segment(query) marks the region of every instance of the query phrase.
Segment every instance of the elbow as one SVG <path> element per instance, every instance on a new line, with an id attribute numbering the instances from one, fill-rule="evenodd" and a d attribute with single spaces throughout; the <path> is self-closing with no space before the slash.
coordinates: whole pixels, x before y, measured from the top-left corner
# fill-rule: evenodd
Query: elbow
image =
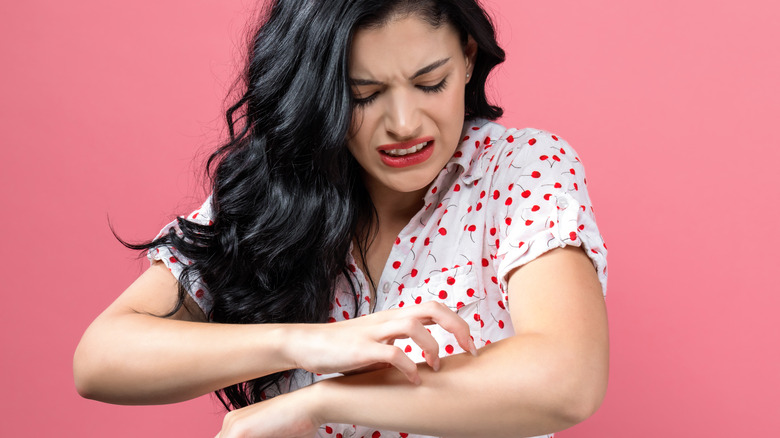
<path id="1" fill-rule="evenodd" d="M 73 377 L 76 391 L 81 397 L 94 400 L 97 399 L 96 392 L 96 385 L 94 381 L 94 373 L 90 371 L 89 361 L 79 345 L 76 350 L 73 360 Z"/>
<path id="2" fill-rule="evenodd" d="M 571 426 L 583 422 L 594 414 L 601 406 L 606 394 L 608 378 L 608 371 L 606 366 L 595 369 L 586 370 L 575 378 L 568 379 L 568 384 L 564 385 L 561 392 L 562 396 L 558 404 L 560 414 Z"/>

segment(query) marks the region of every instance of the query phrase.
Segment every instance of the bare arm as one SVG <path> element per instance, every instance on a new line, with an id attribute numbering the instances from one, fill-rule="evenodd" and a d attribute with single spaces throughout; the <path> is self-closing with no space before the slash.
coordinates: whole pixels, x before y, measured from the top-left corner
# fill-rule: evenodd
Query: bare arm
<path id="1" fill-rule="evenodd" d="M 328 422 L 367 425 L 381 429 L 441 436 L 502 437 L 532 436 L 565 429 L 590 416 L 600 404 L 606 390 L 608 371 L 608 340 L 606 310 L 597 277 L 587 256 L 579 248 L 566 248 L 552 251 L 513 272 L 509 282 L 510 305 L 517 335 L 482 348 L 477 358 L 462 354 L 442 359 L 439 373 L 420 365 L 421 386 L 410 385 L 394 370 L 389 369 L 370 373 L 327 380 L 276 399 L 240 410 L 227 415 L 221 438 L 238 435 L 249 430 L 253 433 L 246 436 L 299 436 L 288 432 L 298 429 L 302 423 L 316 426 Z M 309 417 L 295 418 L 273 431 L 266 428 L 280 422 L 267 422 L 268 418 L 301 414 L 301 406 L 308 407 Z"/>
<path id="2" fill-rule="evenodd" d="M 176 402 L 196 397 L 229 385 L 267 374 L 292 368 L 293 364 L 283 355 L 280 343 L 284 329 L 277 325 L 232 325 L 207 323 L 205 316 L 191 299 L 171 319 L 154 316 L 168 313 L 174 306 L 177 298 L 177 281 L 162 263 L 156 262 L 91 324 L 81 339 L 74 356 L 74 377 L 77 389 L 82 396 L 119 404 L 156 404 Z"/>
<path id="3" fill-rule="evenodd" d="M 155 263 L 92 323 L 83 336 L 74 354 L 74 378 L 78 392 L 85 397 L 116 404 L 161 404 L 187 400 L 227 386 L 284 370 L 299 368 L 321 373 L 343 372 L 383 364 L 395 366 L 409 382 L 419 381 L 417 366 L 391 343 L 395 338 L 411 338 L 427 353 L 430 366 L 438 366 L 438 345 L 422 324 L 437 323 L 456 335 L 465 351 L 474 348 L 468 336 L 468 325 L 452 311 L 426 305 L 389 311 L 332 324 L 244 324 L 236 325 L 205 322 L 205 316 L 189 297 L 182 309 L 170 318 L 155 316 L 168 313 L 177 301 L 177 281 L 162 263 Z"/>

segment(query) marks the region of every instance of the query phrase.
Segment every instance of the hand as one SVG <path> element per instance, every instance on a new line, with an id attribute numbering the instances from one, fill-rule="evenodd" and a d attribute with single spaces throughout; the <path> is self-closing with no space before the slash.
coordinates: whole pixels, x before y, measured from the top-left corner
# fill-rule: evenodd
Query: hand
<path id="1" fill-rule="evenodd" d="M 416 364 L 401 350 L 393 345 L 396 339 L 411 338 L 424 352 L 426 361 L 433 370 L 439 370 L 439 345 L 424 325 L 437 324 L 447 331 L 453 334 L 462 348 L 476 355 L 476 348 L 470 336 L 468 324 L 459 316 L 445 305 L 435 302 L 430 302 L 419 305 L 383 311 L 362 317 L 334 323 L 296 326 L 302 332 L 289 344 L 290 354 L 297 367 L 311 372 L 325 374 L 337 372 L 345 373 L 358 371 L 365 371 L 390 366 L 395 367 L 403 373 L 409 381 L 416 384 L 420 383 Z"/>
<path id="2" fill-rule="evenodd" d="M 314 415 L 314 396 L 307 387 L 294 392 L 277 396 L 271 399 L 232 411 L 225 415 L 222 428 L 215 438 L 310 438 L 314 437 L 321 423 Z"/>

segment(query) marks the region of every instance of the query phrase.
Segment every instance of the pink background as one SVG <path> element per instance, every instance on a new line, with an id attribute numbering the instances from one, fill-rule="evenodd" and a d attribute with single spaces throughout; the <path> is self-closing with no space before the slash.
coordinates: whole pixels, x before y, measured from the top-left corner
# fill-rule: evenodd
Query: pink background
<path id="1" fill-rule="evenodd" d="M 492 84 L 506 110 L 505 125 L 541 127 L 568 139 L 586 164 L 599 222 L 610 249 L 610 281 L 607 301 L 611 328 L 611 377 L 607 397 L 599 413 L 559 437 L 774 436 L 780 431 L 777 315 L 780 301 L 774 274 L 778 270 L 780 134 L 775 129 L 780 113 L 780 64 L 777 2 L 766 0 L 546 1 L 488 0 L 509 57 Z M 184 213 L 204 197 L 198 175 L 204 157 L 224 132 L 221 120 L 224 96 L 235 74 L 250 0 L 152 2 L 27 0 L 0 5 L 0 95 L 2 290 L 0 436 L 213 436 L 221 423 L 221 408 L 209 397 L 165 407 L 118 407 L 81 399 L 73 388 L 71 365 L 73 351 L 86 326 L 147 266 L 113 240 L 107 219 L 128 239 L 148 239 L 176 213 Z"/>

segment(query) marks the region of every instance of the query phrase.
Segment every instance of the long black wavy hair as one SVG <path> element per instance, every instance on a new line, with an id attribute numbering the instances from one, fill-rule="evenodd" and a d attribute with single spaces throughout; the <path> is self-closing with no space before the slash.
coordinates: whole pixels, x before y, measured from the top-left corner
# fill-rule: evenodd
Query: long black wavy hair
<path id="1" fill-rule="evenodd" d="M 479 46 L 475 64 L 465 95 L 466 118 L 482 117 L 493 120 L 501 116 L 502 109 L 488 103 L 484 86 L 490 71 L 505 58 L 495 39 L 494 27 L 476 0 L 275 0 L 265 9 L 263 22 L 251 39 L 240 98 L 225 112 L 230 139 L 209 157 L 206 169 L 211 177 L 213 224 L 206 226 L 178 218 L 181 237 L 174 231 L 156 240 L 140 245 L 125 244 L 131 248 L 147 250 L 164 245 L 172 246 L 193 263 L 184 267 L 179 280 L 179 301 L 171 316 L 182 306 L 188 289 L 198 277 L 209 288 L 214 304 L 207 317 L 212 321 L 226 323 L 321 323 L 327 320 L 335 282 L 341 275 L 350 277 L 346 264 L 350 243 L 355 239 L 364 257 L 377 216 L 361 180 L 360 167 L 345 147 L 354 106 L 348 79 L 348 61 L 351 39 L 356 29 L 380 26 L 403 14 L 415 14 L 436 28 L 448 22 L 456 27 L 465 46 L 469 34 Z M 218 390 L 217 395 L 227 409 L 243 407 L 261 400 L 261 392 L 281 378 L 280 372 Z"/>

